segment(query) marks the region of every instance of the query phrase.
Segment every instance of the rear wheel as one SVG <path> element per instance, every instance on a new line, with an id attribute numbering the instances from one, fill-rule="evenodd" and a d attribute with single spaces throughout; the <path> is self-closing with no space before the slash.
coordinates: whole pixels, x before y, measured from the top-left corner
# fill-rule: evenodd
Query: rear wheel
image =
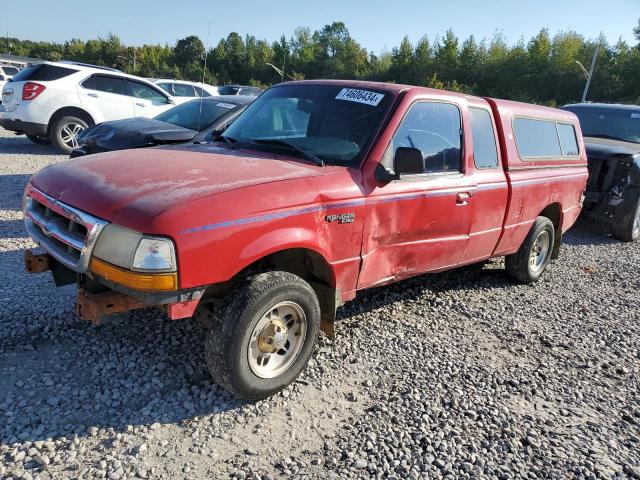
<path id="1" fill-rule="evenodd" d="M 65 116 L 56 120 L 53 124 L 50 130 L 50 138 L 53 145 L 60 151 L 67 154 L 79 146 L 78 139 L 79 134 L 87 128 L 88 124 L 80 118 L 73 116 Z"/>
<path id="2" fill-rule="evenodd" d="M 640 239 L 640 200 L 638 200 L 635 206 L 631 208 L 625 213 L 620 222 L 614 224 L 612 231 L 614 237 L 625 242 L 632 242 Z"/>
<path id="3" fill-rule="evenodd" d="M 220 318 L 212 319 L 205 345 L 206 361 L 211 374 L 216 382 L 239 397 L 256 401 L 268 397 L 288 386 L 306 366 L 319 331 L 320 321 L 320 308 L 316 294 L 309 284 L 295 275 L 285 272 L 267 272 L 249 278 L 232 293 L 224 313 Z"/>
<path id="4" fill-rule="evenodd" d="M 508 274 L 517 280 L 523 283 L 531 283 L 537 281 L 546 268 L 551 259 L 554 245 L 555 233 L 555 229 L 553 224 L 547 217 L 538 217 L 526 238 L 518 251 L 514 254 L 510 255 L 505 258 L 505 266 Z"/>
<path id="5" fill-rule="evenodd" d="M 26 135 L 27 138 L 32 142 L 39 145 L 48 145 L 51 143 L 48 137 L 37 136 L 33 135 Z"/>

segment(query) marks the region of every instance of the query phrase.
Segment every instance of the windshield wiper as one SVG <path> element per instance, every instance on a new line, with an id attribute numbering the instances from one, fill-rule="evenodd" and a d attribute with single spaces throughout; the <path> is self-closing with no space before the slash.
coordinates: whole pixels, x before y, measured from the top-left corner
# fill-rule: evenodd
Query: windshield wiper
<path id="1" fill-rule="evenodd" d="M 257 139 L 251 141 L 254 143 L 259 144 L 281 146 L 286 147 L 299 153 L 309 160 L 311 160 L 318 165 L 323 167 L 325 165 L 324 160 L 312 153 L 292 143 L 279 139 Z"/>

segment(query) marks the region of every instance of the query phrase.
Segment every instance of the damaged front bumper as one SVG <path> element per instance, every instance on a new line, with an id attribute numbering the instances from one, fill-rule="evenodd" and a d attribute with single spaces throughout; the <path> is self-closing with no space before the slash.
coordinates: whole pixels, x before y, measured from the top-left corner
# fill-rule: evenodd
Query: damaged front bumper
<path id="1" fill-rule="evenodd" d="M 183 290 L 161 291 L 142 291 L 132 289 L 96 275 L 90 271 L 84 274 L 77 274 L 60 263 L 45 251 L 40 249 L 30 249 L 25 251 L 24 256 L 25 270 L 29 273 L 39 273 L 51 271 L 57 286 L 73 283 L 77 283 L 79 287 L 76 305 L 76 311 L 79 317 L 98 325 L 107 316 L 143 308 L 155 307 L 163 309 L 166 313 L 169 319 L 175 320 L 189 318 L 193 316 L 205 289 L 201 288 Z"/>

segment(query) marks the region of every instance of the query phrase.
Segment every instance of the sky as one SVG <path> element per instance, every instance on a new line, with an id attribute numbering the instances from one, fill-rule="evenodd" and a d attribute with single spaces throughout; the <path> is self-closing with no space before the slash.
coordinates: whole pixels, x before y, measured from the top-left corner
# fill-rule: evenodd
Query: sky
<path id="1" fill-rule="evenodd" d="M 511 45 L 523 37 L 527 41 L 545 27 L 553 34 L 562 31 L 574 30 L 588 38 L 595 38 L 602 32 L 611 44 L 620 39 L 635 44 L 632 31 L 640 16 L 640 0 L 508 0 L 370 0 L 366 1 L 330 0 L 239 1 L 171 0 L 55 0 L 28 0 L 28 15 L 0 15 L 0 34 L 23 39 L 61 42 L 74 38 L 85 40 L 114 33 L 127 45 L 156 44 L 174 44 L 176 40 L 194 34 L 206 42 L 208 25 L 211 25 L 210 44 L 214 45 L 232 31 L 271 41 L 278 40 L 283 32 L 288 39 L 298 26 L 308 26 L 314 31 L 334 21 L 344 21 L 353 38 L 368 50 L 377 53 L 398 46 L 405 35 L 414 43 L 426 34 L 431 41 L 451 28 L 461 40 L 472 34 L 479 40 L 501 33 Z"/>

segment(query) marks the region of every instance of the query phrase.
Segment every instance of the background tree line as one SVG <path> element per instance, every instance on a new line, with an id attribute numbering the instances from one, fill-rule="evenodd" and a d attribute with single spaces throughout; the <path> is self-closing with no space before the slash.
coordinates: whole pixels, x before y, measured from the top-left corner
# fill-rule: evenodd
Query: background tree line
<path id="1" fill-rule="evenodd" d="M 563 32 L 551 37 L 545 28 L 527 42 L 523 38 L 510 46 L 500 34 L 481 42 L 471 36 L 462 41 L 450 30 L 441 38 L 429 39 L 426 35 L 413 45 L 406 36 L 398 47 L 378 55 L 368 51 L 352 38 L 344 22 L 335 22 L 315 32 L 305 27 L 296 29 L 290 39 L 283 36 L 276 43 L 260 40 L 250 34 L 244 37 L 234 32 L 223 38 L 206 53 L 205 82 L 213 84 L 237 83 L 268 86 L 281 80 L 269 63 L 285 70 L 285 79 L 338 78 L 376 80 L 434 87 L 475 94 L 555 105 L 579 100 L 586 79 L 576 60 L 588 67 L 597 44 L 601 47 L 589 96 L 591 100 L 640 103 L 640 19 L 634 33 L 637 43 L 631 46 L 622 40 L 611 46 L 604 38 L 587 39 L 575 32 Z M 125 46 L 116 35 L 110 34 L 106 37 L 85 41 L 74 39 L 63 43 L 41 42 L 6 38 L 6 47 L 13 54 L 55 60 L 66 59 L 114 67 L 143 77 L 170 77 L 197 81 L 202 79 L 206 47 L 198 36 L 190 36 L 177 41 L 174 46 L 148 45 L 137 47 Z"/>

